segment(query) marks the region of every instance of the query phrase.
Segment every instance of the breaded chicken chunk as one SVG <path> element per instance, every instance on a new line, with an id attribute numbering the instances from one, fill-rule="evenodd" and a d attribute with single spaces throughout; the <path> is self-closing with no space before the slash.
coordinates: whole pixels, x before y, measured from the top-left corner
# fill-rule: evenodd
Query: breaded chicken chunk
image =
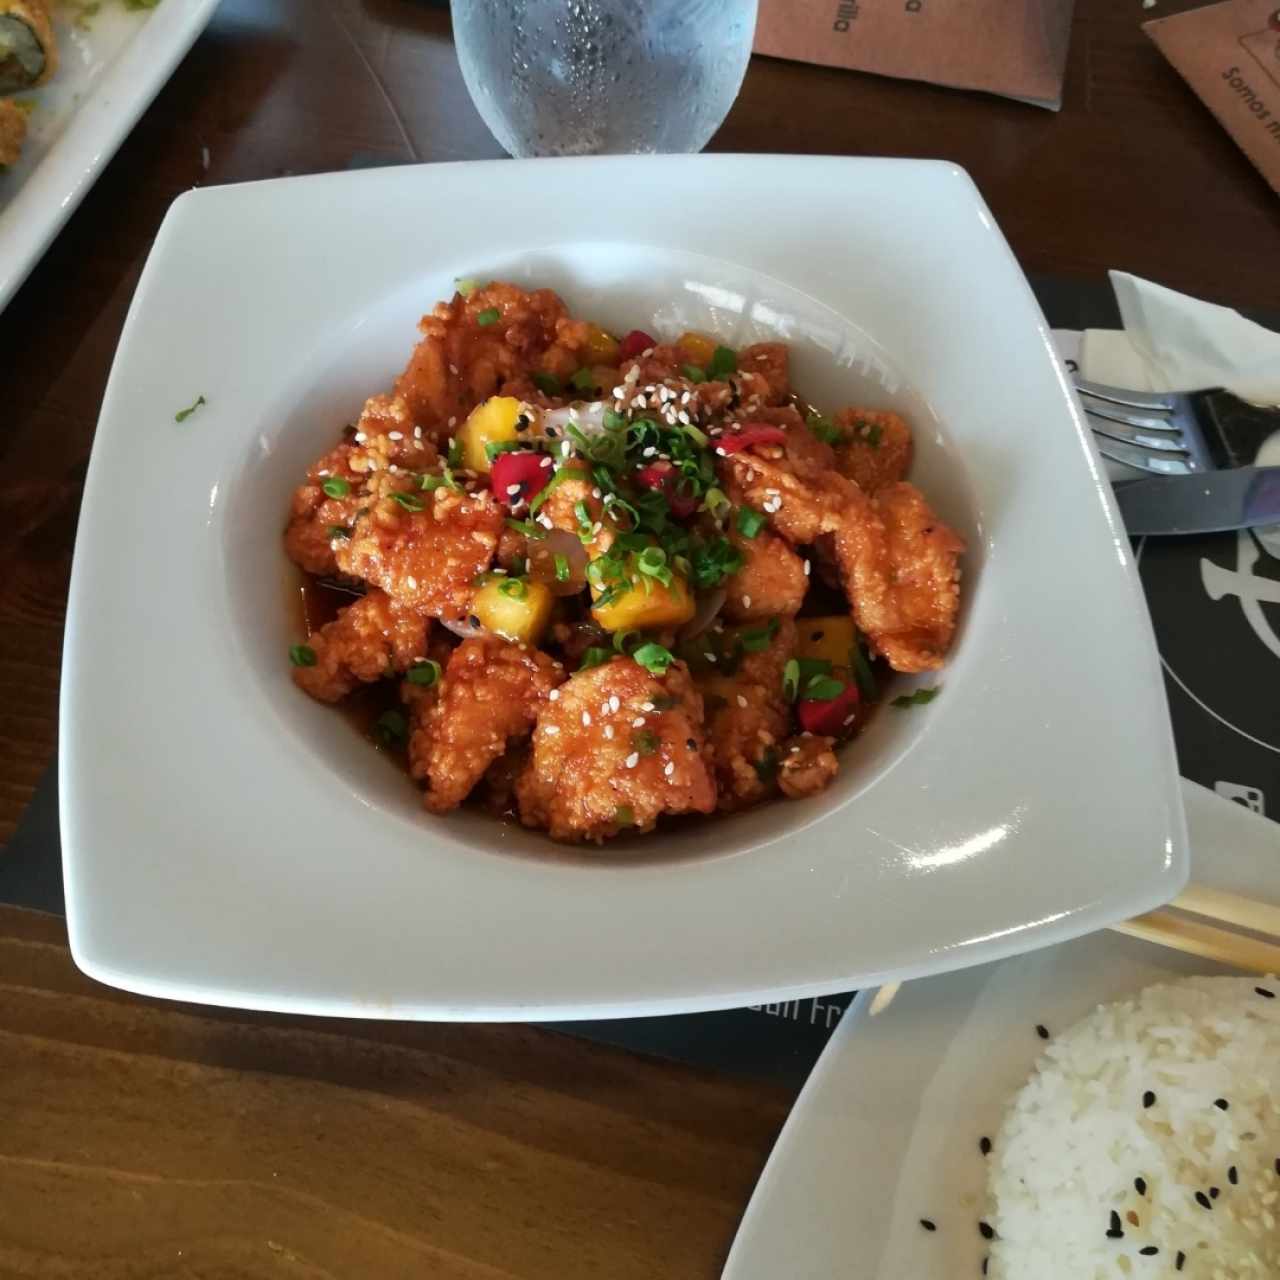
<path id="1" fill-rule="evenodd" d="M 528 735 L 549 694 L 566 678 L 562 665 L 538 650 L 490 636 L 467 639 L 454 650 L 445 669 L 437 697 L 413 708 L 409 753 L 411 775 L 427 784 L 424 802 L 429 811 L 440 814 L 456 808 L 511 744 Z"/>
<path id="2" fill-rule="evenodd" d="M 570 318 L 562 300 L 549 288 L 526 292 L 513 285 L 496 282 L 438 305 L 419 323 L 422 336 L 395 388 L 406 404 L 414 423 L 436 441 L 451 433 L 470 408 L 496 393 L 527 391 L 530 373 L 545 373 L 565 381 L 577 369 L 590 326 Z"/>
<path id="3" fill-rule="evenodd" d="M 799 799 L 818 794 L 828 786 L 838 772 L 838 759 L 834 750 L 835 738 L 818 735 L 801 735 L 787 740 L 780 749 L 777 782 L 784 795 L 790 799 Z"/>
<path id="4" fill-rule="evenodd" d="M 585 468 L 570 466 L 558 472 L 554 489 L 550 490 L 536 516 L 541 527 L 561 529 L 580 537 L 584 531 L 578 515 L 582 512 L 587 516 L 590 532 L 583 544 L 591 560 L 606 554 L 616 538 L 616 531 L 611 522 L 603 520 L 604 507 L 602 491 L 596 486 Z"/>
<path id="5" fill-rule="evenodd" d="M 602 841 L 624 830 L 649 831 L 662 814 L 709 813 L 715 808 L 715 787 L 703 752 L 702 703 L 683 664 L 677 663 L 657 677 L 629 657 L 619 657 L 572 676 L 542 708 L 534 734 L 531 760 L 516 785 L 521 819 L 527 826 L 547 828 L 553 838 L 569 842 Z"/>
<path id="6" fill-rule="evenodd" d="M 476 577 L 491 565 L 505 521 L 502 509 L 488 490 L 471 493 L 442 486 L 428 493 L 407 484 L 385 493 L 359 514 L 350 537 L 336 547 L 338 569 L 380 587 L 405 606 L 434 617 L 456 620 L 465 616 Z M 402 478 L 392 475 L 386 483 L 396 485 Z"/>
<path id="7" fill-rule="evenodd" d="M 790 619 L 781 619 L 764 651 L 743 654 L 734 675 L 713 675 L 700 682 L 706 706 L 707 735 L 715 770 L 719 810 L 735 810 L 754 804 L 772 793 L 780 745 L 791 729 L 791 709 L 783 693 L 784 664 L 795 654 L 796 626 Z"/>
<path id="8" fill-rule="evenodd" d="M 821 459 L 832 452 L 803 427 L 789 430 L 787 444 L 755 446 L 721 458 L 718 463 L 729 498 L 766 513 L 773 528 L 794 544 L 805 545 L 831 534 L 844 585 L 858 627 L 896 670 L 911 673 L 940 667 L 952 639 L 959 602 L 959 558 L 964 542 L 935 516 L 919 491 L 905 481 L 889 486 L 873 499 L 839 473 L 822 469 Z"/>
<path id="9" fill-rule="evenodd" d="M 725 581 L 726 597 L 721 616 L 734 623 L 781 616 L 795 616 L 803 603 L 809 583 L 805 562 L 782 537 L 766 529 L 761 530 L 754 538 L 746 538 L 734 524 L 730 529 L 729 540 L 744 558 L 743 566 Z"/>
<path id="10" fill-rule="evenodd" d="M 913 454 L 913 442 L 910 428 L 903 417 L 894 412 L 849 408 L 835 414 L 835 423 L 845 433 L 845 440 L 835 447 L 837 465 L 842 474 L 853 481 L 869 496 L 890 485 L 904 479 L 910 467 Z"/>
<path id="11" fill-rule="evenodd" d="M 386 676 L 407 670 L 414 661 L 426 655 L 429 621 L 415 611 L 403 609 L 385 593 L 375 588 L 340 612 L 336 618 L 311 635 L 306 643 L 316 659 L 313 665 L 295 667 L 292 674 L 296 684 L 313 697 L 324 702 L 336 702 L 351 692 L 358 684 L 376 681 Z"/>
<path id="12" fill-rule="evenodd" d="M 790 395 L 789 368 L 789 350 L 786 344 L 778 342 L 762 342 L 745 347 L 737 354 L 738 373 L 762 379 L 763 391 L 754 386 L 762 405 L 784 405 Z"/>

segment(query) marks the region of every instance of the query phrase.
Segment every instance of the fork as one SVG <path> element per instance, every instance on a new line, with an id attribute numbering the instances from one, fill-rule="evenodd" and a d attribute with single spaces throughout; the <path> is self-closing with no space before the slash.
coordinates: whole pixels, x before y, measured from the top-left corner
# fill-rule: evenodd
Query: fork
<path id="1" fill-rule="evenodd" d="M 1186 475 L 1215 469 L 1216 463 L 1197 417 L 1193 396 L 1183 393 L 1145 393 L 1093 383 L 1078 377 L 1073 380 L 1087 419 L 1104 457 L 1156 475 Z"/>

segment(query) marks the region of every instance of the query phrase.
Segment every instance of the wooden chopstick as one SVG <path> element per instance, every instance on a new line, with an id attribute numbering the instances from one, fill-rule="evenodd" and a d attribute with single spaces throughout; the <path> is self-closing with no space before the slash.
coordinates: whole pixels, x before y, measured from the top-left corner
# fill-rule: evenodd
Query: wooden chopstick
<path id="1" fill-rule="evenodd" d="M 1112 926 L 1115 931 L 1254 973 L 1280 975 L 1280 946 L 1183 916 L 1167 909 L 1160 909 Z"/>
<path id="2" fill-rule="evenodd" d="M 1171 905 L 1180 910 L 1269 937 L 1280 941 L 1280 907 L 1226 892 L 1191 883 Z"/>

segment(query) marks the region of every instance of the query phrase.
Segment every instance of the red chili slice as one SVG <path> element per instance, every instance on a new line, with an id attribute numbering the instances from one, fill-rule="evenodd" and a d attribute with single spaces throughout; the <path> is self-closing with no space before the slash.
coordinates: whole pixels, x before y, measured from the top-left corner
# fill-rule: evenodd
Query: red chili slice
<path id="1" fill-rule="evenodd" d="M 504 506 L 513 507 L 523 501 L 531 501 L 551 480 L 554 471 L 550 458 L 544 454 L 529 452 L 509 452 L 498 455 L 493 461 L 491 471 L 491 484 L 494 495 Z"/>
<path id="2" fill-rule="evenodd" d="M 620 340 L 618 355 L 619 360 L 628 360 L 639 356 L 642 352 L 658 345 L 655 338 L 643 331 L 637 329 L 629 332 Z"/>
<path id="3" fill-rule="evenodd" d="M 860 704 L 860 695 L 856 684 L 850 681 L 846 683 L 842 692 L 830 700 L 802 699 L 796 704 L 796 714 L 801 727 L 811 733 L 827 736 L 844 736 L 852 725 L 845 723 L 857 714 Z"/>
<path id="4" fill-rule="evenodd" d="M 671 512 L 677 519 L 686 519 L 695 513 L 699 504 L 697 498 L 681 493 L 678 486 L 679 474 L 670 461 L 660 460 L 637 470 L 636 479 L 644 487 L 663 492 Z"/>
<path id="5" fill-rule="evenodd" d="M 759 423 L 745 423 L 735 431 L 725 433 L 713 440 L 714 447 L 723 454 L 730 455 L 757 445 L 778 444 L 786 444 L 787 436 L 783 428 L 769 424 Z"/>

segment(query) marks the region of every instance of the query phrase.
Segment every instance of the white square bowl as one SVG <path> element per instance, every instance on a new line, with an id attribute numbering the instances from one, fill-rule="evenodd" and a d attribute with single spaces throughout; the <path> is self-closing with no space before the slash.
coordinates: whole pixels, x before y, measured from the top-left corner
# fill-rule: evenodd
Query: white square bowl
<path id="1" fill-rule="evenodd" d="M 157 239 L 125 327 L 100 420 L 79 528 L 64 660 L 60 770 L 67 909 L 73 956 L 90 976 L 131 990 L 193 1001 L 325 1014 L 444 1019 L 569 1019 L 693 1011 L 796 998 L 974 964 L 1066 939 L 1169 900 L 1186 880 L 1186 842 L 1162 684 L 1128 542 L 1030 290 L 977 192 L 963 171 L 942 163 L 767 156 L 701 156 L 549 160 L 398 168 L 193 191 L 175 202 Z M 475 274 L 557 287 L 575 312 L 623 327 L 710 329 L 734 344 L 771 334 L 793 343 L 795 384 L 824 409 L 855 402 L 904 409 L 917 427 L 916 480 L 967 538 L 964 617 L 940 696 L 925 708 L 880 710 L 825 796 L 701 823 L 603 855 L 574 854 L 475 813 L 429 817 L 409 783 L 333 714 L 293 688 L 285 654 L 298 629 L 280 537 L 290 491 L 305 467 L 406 360 L 421 312 Z M 208 403 L 180 425 L 173 414 L 200 394 Z"/>

